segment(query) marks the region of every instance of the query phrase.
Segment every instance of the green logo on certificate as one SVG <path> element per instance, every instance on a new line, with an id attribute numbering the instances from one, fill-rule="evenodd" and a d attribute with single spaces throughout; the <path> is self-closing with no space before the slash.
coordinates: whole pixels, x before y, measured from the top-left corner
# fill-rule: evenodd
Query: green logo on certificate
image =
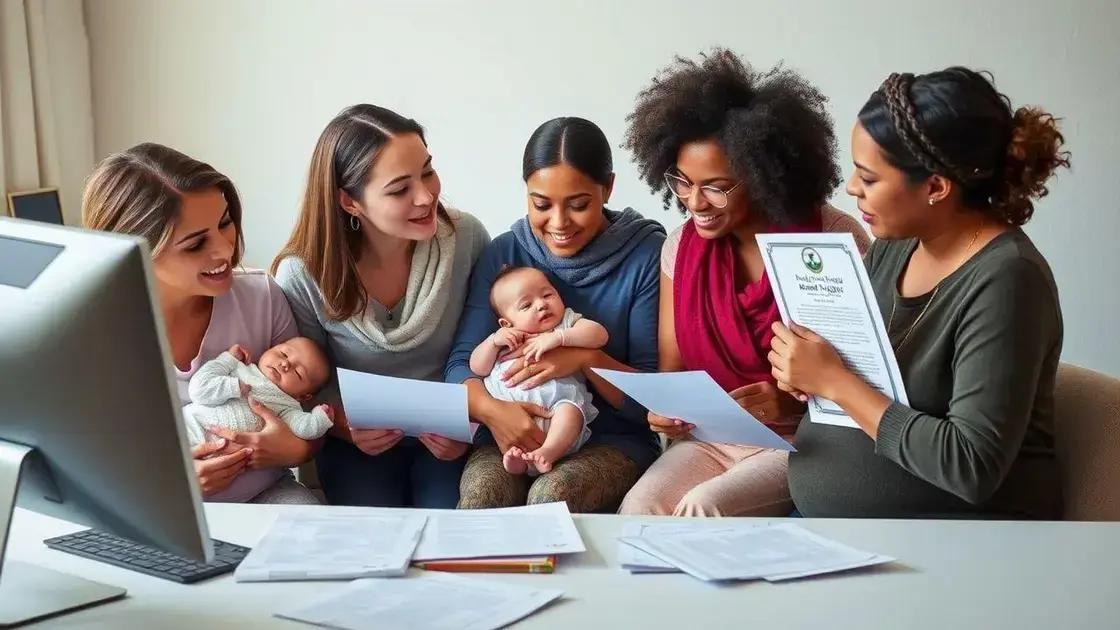
<path id="1" fill-rule="evenodd" d="M 820 273 L 823 269 L 823 260 L 818 252 L 814 249 L 810 247 L 807 247 L 802 250 L 801 254 L 802 262 L 808 270 L 814 273 Z"/>

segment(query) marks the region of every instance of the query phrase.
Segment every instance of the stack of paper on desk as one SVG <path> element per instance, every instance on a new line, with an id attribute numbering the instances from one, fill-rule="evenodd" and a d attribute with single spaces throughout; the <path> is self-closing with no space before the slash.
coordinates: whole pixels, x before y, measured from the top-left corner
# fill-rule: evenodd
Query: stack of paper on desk
<path id="1" fill-rule="evenodd" d="M 623 542 L 623 539 L 640 538 L 648 536 L 685 534 L 701 531 L 708 533 L 715 533 L 731 531 L 738 529 L 764 526 L 768 523 L 761 521 L 738 522 L 731 524 L 719 519 L 694 519 L 687 522 L 651 523 L 624 523 L 618 544 L 617 557 L 621 567 L 634 574 L 645 573 L 670 573 L 681 572 L 676 566 L 644 551 L 636 546 Z"/>
<path id="2" fill-rule="evenodd" d="M 407 570 L 425 525 L 426 517 L 397 515 L 355 510 L 335 512 L 305 511 L 281 514 L 265 536 L 235 570 L 235 579 L 240 582 L 351 579 L 365 577 L 390 577 L 403 575 Z"/>
<path id="3" fill-rule="evenodd" d="M 622 537 L 620 541 L 704 581 L 719 581 L 765 579 L 769 581 L 779 581 L 854 569 L 889 562 L 894 558 L 852 548 L 791 524 L 761 526 L 741 526 L 724 529 L 697 529 L 690 532 L 648 531 L 639 537 Z"/>
<path id="4" fill-rule="evenodd" d="M 436 560 L 552 555 L 578 553 L 586 549 L 565 502 L 558 502 L 511 508 L 476 510 L 448 511 L 430 517 L 414 556 L 415 560 L 420 562 Z"/>
<path id="5" fill-rule="evenodd" d="M 561 591 L 435 573 L 395 580 L 356 580 L 345 586 L 327 593 L 305 604 L 276 613 L 279 617 L 321 626 L 351 630 L 374 628 L 380 630 L 425 628 L 455 630 L 491 630 L 509 625 L 535 612 L 562 595 Z"/>
<path id="6" fill-rule="evenodd" d="M 393 513 L 366 508 L 344 508 L 328 511 L 300 511 L 281 514 L 267 533 L 234 572 L 238 582 L 350 579 L 369 577 L 391 577 L 403 575 L 411 562 L 436 569 L 511 572 L 551 572 L 556 555 L 582 552 L 586 550 L 566 503 L 556 503 L 490 510 L 439 511 L 428 517 Z M 449 560 L 475 560 L 467 564 L 440 562 Z"/>

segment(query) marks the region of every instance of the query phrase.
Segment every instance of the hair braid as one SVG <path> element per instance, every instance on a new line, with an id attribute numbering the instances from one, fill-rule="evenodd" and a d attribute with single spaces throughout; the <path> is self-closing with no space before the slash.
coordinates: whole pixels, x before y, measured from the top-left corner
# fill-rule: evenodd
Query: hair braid
<path id="1" fill-rule="evenodd" d="M 981 211 L 1010 225 L 1022 225 L 1032 217 L 1035 202 L 1048 194 L 1047 184 L 1057 169 L 1071 166 L 1056 117 L 1036 107 L 1013 108 L 1009 98 L 997 90 L 991 74 L 959 66 L 921 75 L 891 74 L 860 109 L 859 121 L 891 165 L 903 172 L 911 184 L 925 182 L 932 173 L 951 178 L 958 184 L 960 203 L 965 207 Z"/>
<path id="2" fill-rule="evenodd" d="M 900 137 L 914 156 L 931 172 L 942 175 L 963 183 L 987 178 L 991 175 L 990 171 L 961 169 L 950 160 L 929 138 L 922 130 L 913 101 L 910 97 L 910 89 L 915 77 L 909 73 L 892 73 L 882 85 L 880 90 L 883 94 L 894 125 Z"/>

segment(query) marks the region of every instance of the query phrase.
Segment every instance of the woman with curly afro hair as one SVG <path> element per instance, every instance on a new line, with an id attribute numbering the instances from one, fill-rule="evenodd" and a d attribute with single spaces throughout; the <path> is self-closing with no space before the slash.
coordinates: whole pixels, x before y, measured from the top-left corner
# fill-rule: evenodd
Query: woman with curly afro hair
<path id="1" fill-rule="evenodd" d="M 1054 451 L 1054 386 L 1063 340 L 1062 315 L 1055 282 L 1045 259 L 1022 230 L 1056 170 L 1070 164 L 1055 117 L 1035 107 L 1011 108 L 1008 98 L 996 90 L 989 75 L 956 67 L 923 75 L 891 74 L 866 103 L 852 132 L 852 153 L 856 167 L 847 187 L 878 240 L 864 259 L 899 366 L 910 404 L 890 400 L 843 364 L 833 347 L 809 330 L 776 325 L 771 360 L 780 388 L 803 397 L 816 394 L 835 402 L 858 423 L 859 430 L 803 422 L 796 433 L 797 453 L 790 456 L 789 485 L 797 509 L 806 516 L 833 517 L 1056 518 L 1062 511 Z"/>
<path id="2" fill-rule="evenodd" d="M 777 388 L 767 358 L 772 336 L 771 325 L 781 320 L 754 235 L 761 233 L 851 231 L 863 249 L 868 238 L 855 219 L 827 205 L 826 200 L 840 182 L 832 122 L 824 107 L 827 98 L 796 73 L 780 66 L 765 72 L 756 71 L 729 50 L 717 49 L 695 61 L 680 58 L 657 75 L 640 95 L 630 117 L 626 142 L 647 185 L 662 194 L 666 208 L 674 202 L 690 219 L 668 238 L 662 252 L 659 335 L 660 371 L 705 370 L 744 408 L 781 435 L 792 436 L 805 405 Z M 787 453 L 743 445 L 705 443 L 689 438 L 689 424 L 650 413 L 649 427 L 672 440 L 670 447 L 630 491 L 621 508 L 622 513 L 694 515 L 787 515 L 792 508 L 786 477 Z"/>

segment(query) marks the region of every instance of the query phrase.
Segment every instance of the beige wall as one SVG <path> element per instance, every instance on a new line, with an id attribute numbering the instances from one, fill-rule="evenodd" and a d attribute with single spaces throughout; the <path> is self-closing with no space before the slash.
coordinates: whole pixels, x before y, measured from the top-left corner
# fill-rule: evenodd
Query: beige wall
<path id="1" fill-rule="evenodd" d="M 97 157 L 144 140 L 164 142 L 210 162 L 230 175 L 244 193 L 249 264 L 266 265 L 291 227 L 311 147 L 328 119 L 347 105 L 364 100 L 394 108 L 425 123 L 448 199 L 479 216 L 494 234 L 505 229 L 526 208 L 519 179 L 522 145 L 536 125 L 556 115 L 583 115 L 601 124 L 615 145 L 622 140 L 625 116 L 637 91 L 674 53 L 691 54 L 715 44 L 730 46 L 764 67 L 782 59 L 817 83 L 831 98 L 848 175 L 847 138 L 854 116 L 868 95 L 890 71 L 926 71 L 958 63 L 989 69 L 1016 103 L 1041 103 L 1062 117 L 1076 168 L 1056 181 L 1028 231 L 1054 265 L 1067 322 L 1066 359 L 1120 375 L 1120 336 L 1112 325 L 1120 306 L 1120 285 L 1113 270 L 1120 220 L 1113 169 L 1120 150 L 1120 44 L 1113 27 L 1120 22 L 1120 3 L 1109 0 L 1064 3 L 1004 0 L 792 2 L 681 0 L 532 2 L 366 2 L 275 0 L 85 0 L 91 47 Z M 615 206 L 631 205 L 672 225 L 679 223 L 638 182 L 627 153 L 618 150 Z M 851 211 L 855 205 L 839 191 L 836 204 Z"/>
<path id="2" fill-rule="evenodd" d="M 72 225 L 80 224 L 80 205 L 82 186 L 94 162 L 94 146 L 89 51 L 81 0 L 9 0 L 0 5 L 0 193 L 16 193 L 48 187 L 58 188 L 65 222 Z M 0 199 L 0 216 L 8 213 L 6 199 Z"/>

